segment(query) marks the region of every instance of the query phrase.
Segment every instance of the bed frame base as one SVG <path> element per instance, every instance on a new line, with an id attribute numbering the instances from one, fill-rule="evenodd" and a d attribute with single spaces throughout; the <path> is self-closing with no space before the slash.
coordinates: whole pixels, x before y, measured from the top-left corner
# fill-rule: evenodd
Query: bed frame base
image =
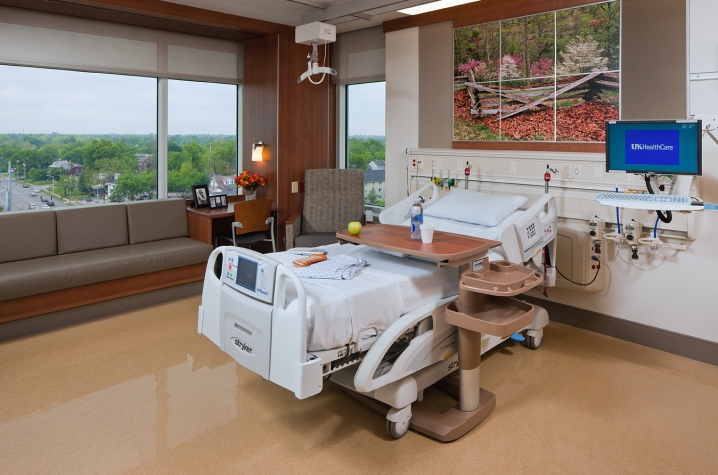
<path id="1" fill-rule="evenodd" d="M 463 436 L 481 423 L 495 409 L 496 403 L 495 395 L 481 387 L 480 391 L 478 408 L 472 411 L 462 411 L 459 407 L 459 403 L 444 413 L 440 413 L 417 407 L 412 405 L 410 428 L 430 437 L 443 442 L 451 442 Z M 385 416 L 389 413 L 391 406 L 340 385 L 341 389 L 354 398 L 367 406 Z M 455 399 L 459 400 L 459 379 L 450 375 L 434 384 L 434 386 L 444 391 Z"/>

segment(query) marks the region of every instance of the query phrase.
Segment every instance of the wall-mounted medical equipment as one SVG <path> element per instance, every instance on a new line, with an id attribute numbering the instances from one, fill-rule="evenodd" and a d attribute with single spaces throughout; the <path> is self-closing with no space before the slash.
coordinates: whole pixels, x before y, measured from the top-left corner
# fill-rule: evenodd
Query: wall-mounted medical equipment
<path id="1" fill-rule="evenodd" d="M 639 174 L 645 174 L 648 191 L 653 195 L 653 189 L 659 189 L 655 178 L 660 175 L 669 175 L 673 177 L 671 189 L 669 194 L 683 196 L 688 194 L 693 176 L 700 176 L 702 172 L 702 140 L 703 132 L 701 120 L 677 120 L 673 121 L 609 121 L 606 125 L 606 171 Z M 661 221 L 671 222 L 669 218 Z"/>
<path id="2" fill-rule="evenodd" d="M 324 79 L 326 74 L 335 75 L 337 74 L 336 70 L 325 66 L 327 57 L 327 44 L 332 43 L 336 41 L 336 26 L 330 24 L 318 22 L 314 22 L 305 25 L 301 25 L 295 28 L 295 42 L 299 44 L 312 45 L 312 52 L 307 55 L 307 71 L 302 74 L 296 81 L 300 84 L 304 79 L 308 79 L 312 84 L 320 84 Z M 324 64 L 319 66 L 318 44 L 323 43 L 325 47 L 324 58 Z M 322 74 L 320 81 L 314 81 L 311 76 L 318 74 Z"/>

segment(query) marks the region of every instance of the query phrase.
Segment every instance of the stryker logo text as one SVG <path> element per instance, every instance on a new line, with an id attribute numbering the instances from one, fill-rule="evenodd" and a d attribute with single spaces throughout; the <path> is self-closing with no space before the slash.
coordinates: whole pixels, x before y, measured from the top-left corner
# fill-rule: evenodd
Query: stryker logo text
<path id="1" fill-rule="evenodd" d="M 632 150 L 651 151 L 671 151 L 675 149 L 672 145 L 658 144 L 637 144 L 635 143 L 630 145 Z"/>
<path id="2" fill-rule="evenodd" d="M 236 347 L 237 346 L 239 350 L 246 353 L 250 355 L 252 355 L 253 350 L 251 347 L 241 340 L 235 337 L 230 338 Z"/>

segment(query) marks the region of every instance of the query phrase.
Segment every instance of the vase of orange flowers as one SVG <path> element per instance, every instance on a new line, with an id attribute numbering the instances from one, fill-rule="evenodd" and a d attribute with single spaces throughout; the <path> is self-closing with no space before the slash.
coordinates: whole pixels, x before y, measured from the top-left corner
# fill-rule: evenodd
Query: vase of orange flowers
<path id="1" fill-rule="evenodd" d="M 243 170 L 234 180 L 238 187 L 243 187 L 246 201 L 256 199 L 256 191 L 261 186 L 265 186 L 266 182 L 266 179 L 257 173 L 253 173 L 247 170 Z"/>

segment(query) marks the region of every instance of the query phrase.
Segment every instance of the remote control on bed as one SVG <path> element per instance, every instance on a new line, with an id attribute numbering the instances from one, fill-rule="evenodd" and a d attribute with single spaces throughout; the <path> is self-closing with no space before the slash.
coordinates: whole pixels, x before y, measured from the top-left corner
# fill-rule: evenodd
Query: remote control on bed
<path id="1" fill-rule="evenodd" d="M 305 255 L 307 256 L 315 254 L 320 254 L 324 255 L 328 252 L 326 250 L 319 248 L 296 247 L 287 252 L 299 255 Z"/>

